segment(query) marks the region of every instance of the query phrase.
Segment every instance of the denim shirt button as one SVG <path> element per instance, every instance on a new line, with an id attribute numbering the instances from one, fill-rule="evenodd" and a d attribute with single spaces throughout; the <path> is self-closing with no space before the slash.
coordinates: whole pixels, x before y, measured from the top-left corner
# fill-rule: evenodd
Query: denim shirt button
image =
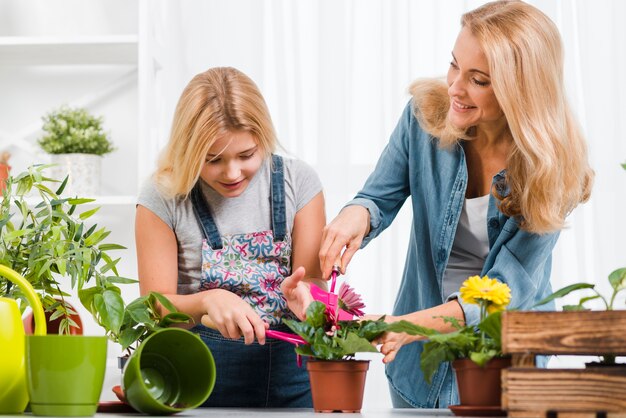
<path id="1" fill-rule="evenodd" d="M 495 228 L 493 229 L 499 228 L 500 225 L 498 220 L 496 219 L 498 218 L 492 218 L 491 220 L 490 218 L 488 225 L 490 226 L 488 227 Z"/>

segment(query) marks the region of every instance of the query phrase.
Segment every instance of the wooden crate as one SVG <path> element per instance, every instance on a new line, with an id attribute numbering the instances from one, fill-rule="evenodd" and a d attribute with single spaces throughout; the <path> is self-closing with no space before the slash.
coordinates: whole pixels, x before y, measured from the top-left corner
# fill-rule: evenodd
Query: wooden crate
<path id="1" fill-rule="evenodd" d="M 626 418 L 626 367 L 611 367 L 579 369 L 535 369 L 535 355 L 596 355 L 611 354 L 619 356 L 626 356 L 626 311 L 576 311 L 572 312 L 507 312 L 503 315 L 502 330 L 502 353 L 512 355 L 512 367 L 502 373 L 502 407 L 513 418 L 589 418 L 593 417 Z"/>

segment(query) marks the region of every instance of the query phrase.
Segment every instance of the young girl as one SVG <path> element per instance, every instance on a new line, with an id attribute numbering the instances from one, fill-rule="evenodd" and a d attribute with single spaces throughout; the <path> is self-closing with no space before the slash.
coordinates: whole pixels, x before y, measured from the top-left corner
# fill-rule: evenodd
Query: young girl
<path id="1" fill-rule="evenodd" d="M 302 162 L 273 155 L 278 143 L 266 104 L 255 83 L 244 74 L 234 68 L 214 68 L 195 76 L 184 90 L 176 108 L 170 140 L 150 181 L 141 189 L 136 212 L 136 241 L 141 294 L 156 291 L 167 296 L 179 310 L 192 316 L 195 322 L 192 330 L 202 338 L 211 350 L 216 362 L 217 376 L 215 387 L 205 406 L 240 407 L 311 407 L 311 397 L 306 369 L 297 367 L 293 345 L 277 340 L 265 340 L 266 328 L 280 328 L 281 317 L 293 318 L 280 287 L 284 277 L 291 274 L 292 266 L 303 266 L 308 277 L 321 277 L 317 255 L 325 222 L 324 201 L 320 180 L 314 171 Z M 215 330 L 201 325 L 201 319 L 213 326 Z"/>

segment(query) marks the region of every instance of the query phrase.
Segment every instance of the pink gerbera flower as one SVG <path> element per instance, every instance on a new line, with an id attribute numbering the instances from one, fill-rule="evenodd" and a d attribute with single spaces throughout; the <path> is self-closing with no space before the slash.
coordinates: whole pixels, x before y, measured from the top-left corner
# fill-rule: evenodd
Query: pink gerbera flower
<path id="1" fill-rule="evenodd" d="M 348 285 L 345 282 L 341 284 L 338 295 L 339 301 L 339 307 L 345 311 L 351 314 L 359 317 L 364 315 L 363 309 L 365 308 L 365 304 L 362 302 L 361 295 L 355 292 L 353 288 Z"/>

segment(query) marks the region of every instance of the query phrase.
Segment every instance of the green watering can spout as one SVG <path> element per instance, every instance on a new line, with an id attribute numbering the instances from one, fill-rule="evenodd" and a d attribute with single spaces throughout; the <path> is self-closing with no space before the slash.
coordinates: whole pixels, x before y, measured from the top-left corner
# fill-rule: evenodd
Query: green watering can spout
<path id="1" fill-rule="evenodd" d="M 25 334 L 19 309 L 15 300 L 0 296 L 0 347 L 3 347 L 3 354 L 0 358 L 0 414 L 21 414 L 27 406 L 28 396 L 26 381 L 25 354 Z M 22 276 L 13 270 L 0 264 L 0 276 L 5 277 L 19 287 L 29 303 L 31 307 L 35 321 L 34 335 L 46 335 L 46 321 L 41 301 L 30 283 Z"/>

